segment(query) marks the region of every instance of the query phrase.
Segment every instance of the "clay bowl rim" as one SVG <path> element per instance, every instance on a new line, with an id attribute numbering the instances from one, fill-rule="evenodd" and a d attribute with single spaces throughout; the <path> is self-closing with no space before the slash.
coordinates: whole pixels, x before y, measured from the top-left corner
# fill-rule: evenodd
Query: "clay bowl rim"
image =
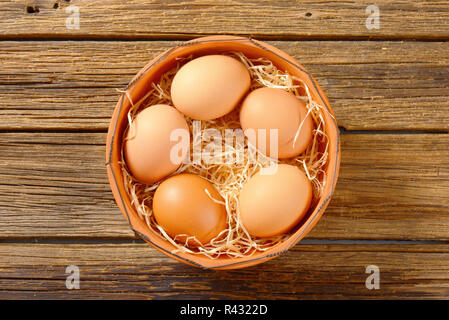
<path id="1" fill-rule="evenodd" d="M 186 56 L 190 52 L 221 52 L 230 51 L 230 47 L 239 47 L 243 53 L 247 54 L 244 49 L 253 52 L 257 51 L 260 55 L 268 58 L 277 66 L 285 70 L 291 71 L 307 83 L 314 99 L 326 108 L 328 112 L 323 112 L 326 123 L 326 133 L 329 139 L 329 160 L 326 170 L 328 182 L 321 198 L 313 211 L 307 218 L 287 240 L 265 252 L 242 258 L 226 258 L 212 259 L 198 255 L 183 253 L 171 253 L 174 247 L 158 235 L 151 231 L 139 217 L 131 203 L 123 185 L 123 178 L 119 162 L 121 157 L 121 145 L 122 135 L 127 123 L 126 117 L 130 104 L 123 92 L 114 110 L 108 130 L 106 148 L 106 164 L 109 182 L 116 202 L 129 224 L 132 230 L 144 240 L 158 250 L 170 257 L 186 264 L 195 266 L 205 269 L 233 269 L 246 267 L 267 261 L 287 251 L 296 244 L 311 231 L 324 212 L 332 197 L 338 177 L 340 164 L 340 132 L 328 99 L 316 81 L 304 67 L 298 63 L 291 56 L 271 45 L 251 38 L 231 36 L 208 36 L 181 43 L 163 52 L 152 60 L 138 72 L 125 89 L 133 97 L 134 92 L 145 91 L 144 81 L 152 76 L 158 80 L 158 76 L 168 70 L 161 70 L 176 57 Z M 159 71 L 159 75 L 153 70 Z"/>

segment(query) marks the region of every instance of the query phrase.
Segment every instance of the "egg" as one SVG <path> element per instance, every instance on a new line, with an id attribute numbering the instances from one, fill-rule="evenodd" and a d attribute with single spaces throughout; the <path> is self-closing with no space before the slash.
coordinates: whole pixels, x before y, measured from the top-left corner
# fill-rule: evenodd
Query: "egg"
<path id="1" fill-rule="evenodd" d="M 198 120 L 209 120 L 218 118 L 232 111 L 238 104 L 249 89 L 251 81 L 249 73 L 245 66 L 239 61 L 231 57 L 222 55 L 206 55 L 190 61 L 180 68 L 173 79 L 171 87 L 171 95 L 174 106 L 184 114 L 193 119 Z"/>
<path id="2" fill-rule="evenodd" d="M 252 91 L 244 100 L 240 112 L 240 123 L 242 128 L 247 136 L 250 143 L 258 148 L 261 152 L 270 156 L 275 156 L 270 150 L 276 147 L 277 142 L 277 157 L 281 159 L 290 158 L 298 155 L 305 151 L 312 139 L 313 135 L 313 122 L 311 116 L 307 114 L 308 110 L 304 102 L 291 93 L 281 89 L 275 88 L 264 87 Z M 277 129 L 278 137 L 278 141 L 270 141 L 270 130 Z M 262 129 L 267 134 L 259 136 L 262 140 L 258 140 L 258 131 Z M 299 128 L 299 134 L 295 142 L 295 137 Z M 252 132 L 255 134 L 248 134 Z"/>
<path id="3" fill-rule="evenodd" d="M 268 175 L 263 175 L 259 172 L 249 179 L 242 189 L 239 195 L 239 210 L 242 223 L 250 235 L 257 237 L 269 237 L 279 235 L 288 231 L 300 222 L 307 212 L 312 200 L 312 186 L 307 177 L 298 167 L 286 164 L 279 164 L 275 173 Z"/>
<path id="4" fill-rule="evenodd" d="M 153 200 L 153 212 L 157 223 L 172 237 L 179 235 L 195 236 L 202 244 L 206 244 L 221 232 L 226 229 L 226 222 L 227 216 L 225 206 L 220 202 L 224 201 L 219 193 L 210 182 L 199 176 L 192 174 L 179 174 L 168 178 L 161 183 L 156 190 Z M 177 238 L 182 241 L 185 241 L 186 237 Z M 196 242 L 188 242 L 192 245 Z"/>
<path id="5" fill-rule="evenodd" d="M 141 182 L 149 184 L 153 183 L 172 173 L 181 165 L 183 158 L 182 153 L 184 149 L 186 154 L 190 145 L 189 127 L 183 115 L 176 109 L 168 105 L 160 104 L 148 107 L 137 114 L 126 136 L 124 144 L 124 156 L 126 164 L 134 178 Z M 184 132 L 184 139 L 178 138 L 176 134 L 171 138 L 171 134 L 175 132 Z M 174 151 L 172 155 L 172 150 L 179 150 L 178 154 Z"/>

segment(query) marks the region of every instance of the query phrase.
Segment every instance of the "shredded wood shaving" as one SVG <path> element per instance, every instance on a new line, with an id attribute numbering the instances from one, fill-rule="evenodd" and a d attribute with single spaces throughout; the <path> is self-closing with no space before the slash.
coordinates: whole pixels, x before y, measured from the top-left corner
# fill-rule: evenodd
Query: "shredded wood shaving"
<path id="1" fill-rule="evenodd" d="M 204 190 L 212 200 L 225 205 L 227 214 L 227 228 L 208 243 L 202 244 L 194 237 L 186 235 L 169 236 L 155 220 L 152 211 L 152 201 L 154 193 L 160 182 L 150 185 L 137 182 L 129 172 L 124 161 L 122 149 L 122 172 L 126 190 L 137 213 L 153 232 L 170 243 L 176 248 L 173 253 L 183 252 L 203 255 L 213 259 L 223 256 L 234 258 L 249 256 L 257 252 L 266 251 L 288 238 L 296 228 L 285 234 L 269 238 L 252 238 L 242 225 L 239 215 L 238 195 L 248 179 L 261 169 L 275 162 L 296 165 L 305 173 L 314 187 L 313 198 L 309 213 L 315 209 L 326 184 L 325 168 L 328 160 L 328 138 L 325 133 L 325 124 L 323 113 L 328 111 L 312 99 L 309 89 L 303 80 L 277 69 L 272 62 L 264 58 L 250 59 L 240 52 L 230 52 L 225 54 L 241 61 L 249 71 L 251 78 L 250 91 L 263 86 L 282 89 L 291 92 L 304 101 L 308 109 L 307 116 L 312 117 L 314 125 L 313 139 L 306 151 L 297 157 L 284 160 L 274 160 L 262 154 L 244 138 L 243 143 L 236 138 L 233 144 L 227 144 L 225 151 L 219 156 L 226 157 L 234 155 L 238 161 L 209 164 L 202 160 L 183 164 L 170 176 L 181 173 L 193 173 L 205 178 L 213 184 L 225 201 L 213 199 L 207 190 Z M 170 95 L 170 88 L 173 77 L 183 64 L 194 58 L 190 56 L 178 60 L 177 66 L 163 75 L 157 84 L 153 83 L 152 88 L 140 101 L 133 103 L 127 92 L 126 96 L 130 101 L 131 107 L 128 113 L 128 130 L 132 130 L 132 122 L 138 112 L 155 104 L 166 104 L 173 105 Z M 204 148 L 210 142 L 207 138 L 207 129 L 218 129 L 225 138 L 225 129 L 240 129 L 238 106 L 234 111 L 220 118 L 207 121 L 193 121 L 186 117 L 191 133 L 191 156 L 195 157 L 192 151 L 200 145 Z M 298 137 L 303 121 L 302 121 L 295 135 L 295 142 Z"/>

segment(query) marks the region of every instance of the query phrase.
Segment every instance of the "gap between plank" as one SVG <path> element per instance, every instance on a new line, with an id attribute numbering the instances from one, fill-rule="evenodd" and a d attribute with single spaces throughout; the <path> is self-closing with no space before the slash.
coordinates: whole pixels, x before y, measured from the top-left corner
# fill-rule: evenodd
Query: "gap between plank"
<path id="1" fill-rule="evenodd" d="M 139 238 L 132 239 L 126 238 L 118 239 L 120 238 L 16 238 L 12 239 L 0 239 L 0 244 L 79 244 L 133 244 L 146 243 L 145 241 Z M 396 244 L 405 245 L 428 244 L 449 244 L 449 241 L 437 240 L 372 240 L 356 239 L 352 240 L 310 239 L 304 239 L 299 242 L 299 244 L 312 245 L 324 245 L 337 244 L 358 245 L 362 244 L 375 245 L 387 245 Z"/>
<path id="2" fill-rule="evenodd" d="M 364 130 L 349 130 L 342 126 L 339 126 L 340 133 L 343 134 L 448 134 L 449 132 L 449 131 L 445 130 L 434 130 L 430 129 L 428 130 L 424 129 L 416 130 L 403 130 L 399 129 L 395 130 L 374 130 L 370 129 Z"/>
<path id="3" fill-rule="evenodd" d="M 57 34 L 35 35 L 0 35 L 0 41 L 15 41 L 19 42 L 30 41 L 103 41 L 107 42 L 120 41 L 126 41 L 130 42 L 137 41 L 185 41 L 205 36 L 220 35 L 215 33 L 181 34 L 162 34 L 142 36 L 128 35 L 105 36 L 99 35 L 61 35 Z M 399 42 L 404 41 L 435 42 L 442 42 L 449 41 L 449 36 L 397 36 L 375 35 L 362 35 L 358 36 L 344 35 L 316 35 L 312 36 L 302 35 L 288 35 L 240 34 L 229 34 L 231 35 L 254 38 L 258 40 L 275 41 L 395 41 Z"/>

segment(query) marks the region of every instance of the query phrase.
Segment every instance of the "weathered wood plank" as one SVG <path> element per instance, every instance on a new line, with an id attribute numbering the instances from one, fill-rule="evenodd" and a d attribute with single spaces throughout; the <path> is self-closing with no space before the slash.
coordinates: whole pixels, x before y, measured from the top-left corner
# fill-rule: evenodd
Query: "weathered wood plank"
<path id="1" fill-rule="evenodd" d="M 156 298 L 178 299 L 182 298 L 199 299 L 229 298 L 234 299 L 344 299 L 352 298 L 373 299 L 377 298 L 392 299 L 434 298 L 447 299 L 449 295 L 449 249 L 443 245 L 298 245 L 287 253 L 268 262 L 248 269 L 229 271 L 206 271 L 181 264 L 165 256 L 143 243 L 130 244 L 0 244 L 0 298 L 5 299 L 86 299 L 99 298 L 122 299 L 152 299 Z M 66 277 L 65 270 L 68 265 L 77 265 L 80 271 L 80 290 L 67 290 L 65 285 Z M 377 265 L 380 271 L 380 289 L 368 290 L 365 286 L 365 280 L 370 275 L 365 272 L 368 265 Z"/>
<path id="2" fill-rule="evenodd" d="M 449 134 L 343 134 L 342 139 L 342 159 L 341 172 L 335 195 L 324 216 L 307 239 L 344 239 L 449 240 L 449 156 Z M 102 133 L 14 133 L 2 132 L 0 136 L 0 238 L 43 237 L 108 237 L 129 238 L 134 236 L 115 204 L 107 182 L 104 156 L 106 135 Z"/>
<path id="3" fill-rule="evenodd" d="M 0 138 L 0 153 L 4 156 L 0 161 L 1 173 L 0 210 L 1 214 L 0 223 L 5 231 L 1 237 L 29 236 L 33 234 L 37 236 L 64 237 L 89 236 L 111 236 L 115 237 L 134 236 L 114 202 L 106 176 L 105 155 L 105 134 L 88 134 L 78 133 L 58 134 L 36 133 L 23 134 L 13 133 L 1 133 Z"/>
<path id="4" fill-rule="evenodd" d="M 405 1 L 379 0 L 375 2 L 380 11 L 380 24 L 378 29 L 367 29 L 366 20 L 369 15 L 365 10 L 373 1 L 338 1 L 326 2 L 313 0 L 303 1 L 285 1 L 253 0 L 249 1 L 233 0 L 222 0 L 154 1 L 134 0 L 125 2 L 117 0 L 107 2 L 86 0 L 63 1 L 59 0 L 23 0 L 19 1 L 0 1 L 0 34 L 3 38 L 20 37 L 88 37 L 123 38 L 188 37 L 201 34 L 238 34 L 291 39 L 314 37 L 329 38 L 338 37 L 429 38 L 449 38 L 449 27 L 446 22 L 449 17 L 447 1 L 442 0 L 426 1 Z M 66 11 L 69 5 L 76 6 L 79 11 L 79 29 L 70 20 L 68 28 L 66 22 L 75 11 Z"/>
<path id="5" fill-rule="evenodd" d="M 292 55 L 309 69 L 326 92 L 334 108 L 339 124 L 347 129 L 406 130 L 449 130 L 449 55 L 449 42 L 369 42 L 347 41 L 341 42 L 284 41 L 271 43 Z M 177 43 L 168 41 L 142 42 L 11 42 L 0 42 L 0 96 L 0 129 L 59 129 L 63 128 L 90 129 L 106 129 L 113 109 L 118 99 L 117 88 L 123 88 L 132 77 L 155 55 Z"/>

